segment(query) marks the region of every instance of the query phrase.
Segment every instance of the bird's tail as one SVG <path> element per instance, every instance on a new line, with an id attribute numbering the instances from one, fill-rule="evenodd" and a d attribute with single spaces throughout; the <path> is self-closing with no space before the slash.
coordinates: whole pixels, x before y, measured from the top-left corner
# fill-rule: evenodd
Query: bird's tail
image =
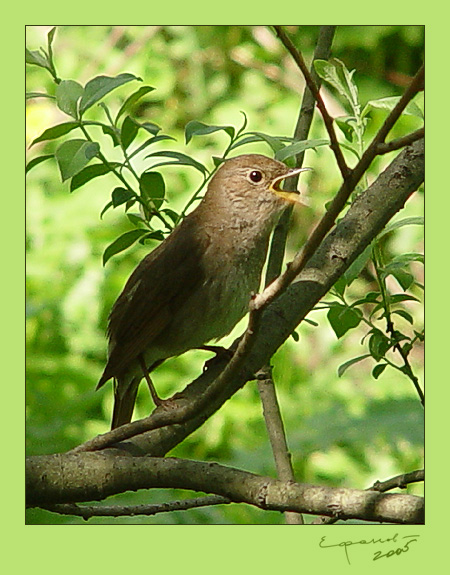
<path id="1" fill-rule="evenodd" d="M 114 404 L 111 428 L 112 430 L 131 421 L 137 394 L 140 378 L 133 378 L 129 383 L 128 381 L 124 392 L 124 382 L 116 381 L 114 396 Z"/>

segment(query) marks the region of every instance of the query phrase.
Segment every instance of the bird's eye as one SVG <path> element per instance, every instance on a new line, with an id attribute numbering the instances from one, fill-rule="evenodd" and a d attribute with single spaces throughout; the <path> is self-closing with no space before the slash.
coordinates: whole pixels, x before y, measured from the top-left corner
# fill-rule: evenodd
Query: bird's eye
<path id="1" fill-rule="evenodd" d="M 254 170 L 250 172 L 249 176 L 251 181 L 255 183 L 257 183 L 261 181 L 263 177 L 263 174 L 258 170 Z"/>

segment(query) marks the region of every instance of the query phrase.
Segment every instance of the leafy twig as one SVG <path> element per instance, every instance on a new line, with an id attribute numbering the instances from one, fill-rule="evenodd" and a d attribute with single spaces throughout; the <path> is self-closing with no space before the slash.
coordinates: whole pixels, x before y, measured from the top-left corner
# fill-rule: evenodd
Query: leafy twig
<path id="1" fill-rule="evenodd" d="M 402 368 L 397 368 L 411 380 L 419 396 L 421 402 L 424 407 L 425 401 L 424 394 L 419 384 L 418 378 L 414 374 L 406 353 L 398 340 L 397 334 L 394 328 L 390 307 L 390 299 L 386 287 L 385 280 L 381 275 L 381 270 L 383 263 L 381 260 L 381 249 L 376 243 L 373 250 L 373 260 L 377 279 L 383 303 L 384 313 L 386 321 L 386 329 L 390 336 L 391 341 L 395 342 L 393 347 L 400 355 L 404 364 Z"/>
<path id="2" fill-rule="evenodd" d="M 316 101 L 323 118 L 325 126 L 330 138 L 330 146 L 335 156 L 339 169 L 344 180 L 349 174 L 349 169 L 346 163 L 337 139 L 333 124 L 333 120 L 327 110 L 318 88 L 308 69 L 301 53 L 295 46 L 284 30 L 282 26 L 274 26 L 275 31 L 283 44 L 289 52 L 300 69 L 305 79 L 307 85 L 314 97 Z"/>

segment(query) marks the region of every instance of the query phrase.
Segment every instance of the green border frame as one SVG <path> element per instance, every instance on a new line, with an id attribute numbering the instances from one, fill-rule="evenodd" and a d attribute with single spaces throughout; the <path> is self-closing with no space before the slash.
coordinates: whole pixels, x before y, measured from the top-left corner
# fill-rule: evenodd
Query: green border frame
<path id="1" fill-rule="evenodd" d="M 3 364 L 4 388 L 3 418 L 9 431 L 6 442 L 7 460 L 3 475 L 7 483 L 3 488 L 4 512 L 4 548 L 18 572 L 28 568 L 45 569 L 47 573 L 108 571 L 114 573 L 140 569 L 163 569 L 172 572 L 191 568 L 200 573 L 220 569 L 269 573 L 288 569 L 294 573 L 329 567 L 334 571 L 348 568 L 343 547 L 320 549 L 319 542 L 324 535 L 327 543 L 391 538 L 395 535 L 420 535 L 419 541 L 406 553 L 372 562 L 374 545 L 354 546 L 351 550 L 352 567 L 395 573 L 400 568 L 419 574 L 435 559 L 444 558 L 446 506 L 437 501 L 447 488 L 439 463 L 447 458 L 447 440 L 438 422 L 446 422 L 448 401 L 442 395 L 448 394 L 447 369 L 439 364 L 448 351 L 448 334 L 441 334 L 443 299 L 436 290 L 446 282 L 435 277 L 438 270 L 447 269 L 446 236 L 436 230 L 445 229 L 448 195 L 445 184 L 447 174 L 441 168 L 446 165 L 447 142 L 438 147 L 435 138 L 444 138 L 445 100 L 447 84 L 446 72 L 436 68 L 446 62 L 446 45 L 443 39 L 444 25 L 433 21 L 444 17 L 442 9 L 433 1 L 428 9 L 429 17 L 422 14 L 416 19 L 425 21 L 427 49 L 427 119 L 428 123 L 427 176 L 436 183 L 430 190 L 439 192 L 439 211 L 435 192 L 426 205 L 427 276 L 428 282 L 427 319 L 431 326 L 427 350 L 427 375 L 435 390 L 439 384 L 439 401 L 432 389 L 428 397 L 426 436 L 428 476 L 426 526 L 311 526 L 300 530 L 279 526 L 145 526 L 96 526 L 24 526 L 24 493 L 23 467 L 24 343 L 23 319 L 24 297 L 24 211 L 22 137 L 19 118 L 24 118 L 23 109 L 17 110 L 23 100 L 23 61 L 24 17 L 31 24 L 68 20 L 75 6 L 64 4 L 27 3 L 19 9 L 24 13 L 5 22 L 2 53 L 8 88 L 20 92 L 12 96 L 3 89 L 4 132 L 6 185 L 3 190 L 7 206 L 3 210 L 3 223 L 1 227 L 3 275 L 3 350 L 7 350 L 8 365 Z M 175 1 L 165 6 L 134 2 L 132 12 L 119 15 L 120 7 L 111 8 L 90 2 L 84 10 L 84 1 L 76 4 L 76 17 L 93 24 L 106 22 L 112 14 L 114 20 L 136 18 L 162 22 L 172 20 L 174 13 L 181 24 L 211 24 L 211 20 L 251 22 L 255 17 L 266 22 L 287 21 L 316 24 L 317 5 L 292 3 L 274 6 L 230 1 L 224 4 L 200 2 L 191 3 Z M 414 7 L 390 2 L 367 6 L 371 13 L 368 19 L 388 17 L 391 23 L 414 19 Z M 352 21 L 352 13 L 360 15 L 361 4 L 354 2 L 337 3 L 326 0 L 319 11 L 330 21 Z M 440 323 L 435 319 L 438 305 Z"/>

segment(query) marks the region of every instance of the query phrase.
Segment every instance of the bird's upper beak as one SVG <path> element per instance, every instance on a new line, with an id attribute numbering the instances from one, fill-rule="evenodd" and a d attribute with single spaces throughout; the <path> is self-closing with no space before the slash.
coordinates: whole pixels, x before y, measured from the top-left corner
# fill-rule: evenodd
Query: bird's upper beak
<path id="1" fill-rule="evenodd" d="M 275 178 L 270 184 L 270 188 L 275 194 L 284 199 L 296 203 L 300 203 L 299 198 L 299 191 L 289 191 L 281 190 L 280 186 L 282 182 L 286 179 L 294 176 L 302 172 L 307 171 L 311 171 L 312 168 L 305 167 L 307 168 L 300 168 L 291 170 L 284 174 Z"/>

